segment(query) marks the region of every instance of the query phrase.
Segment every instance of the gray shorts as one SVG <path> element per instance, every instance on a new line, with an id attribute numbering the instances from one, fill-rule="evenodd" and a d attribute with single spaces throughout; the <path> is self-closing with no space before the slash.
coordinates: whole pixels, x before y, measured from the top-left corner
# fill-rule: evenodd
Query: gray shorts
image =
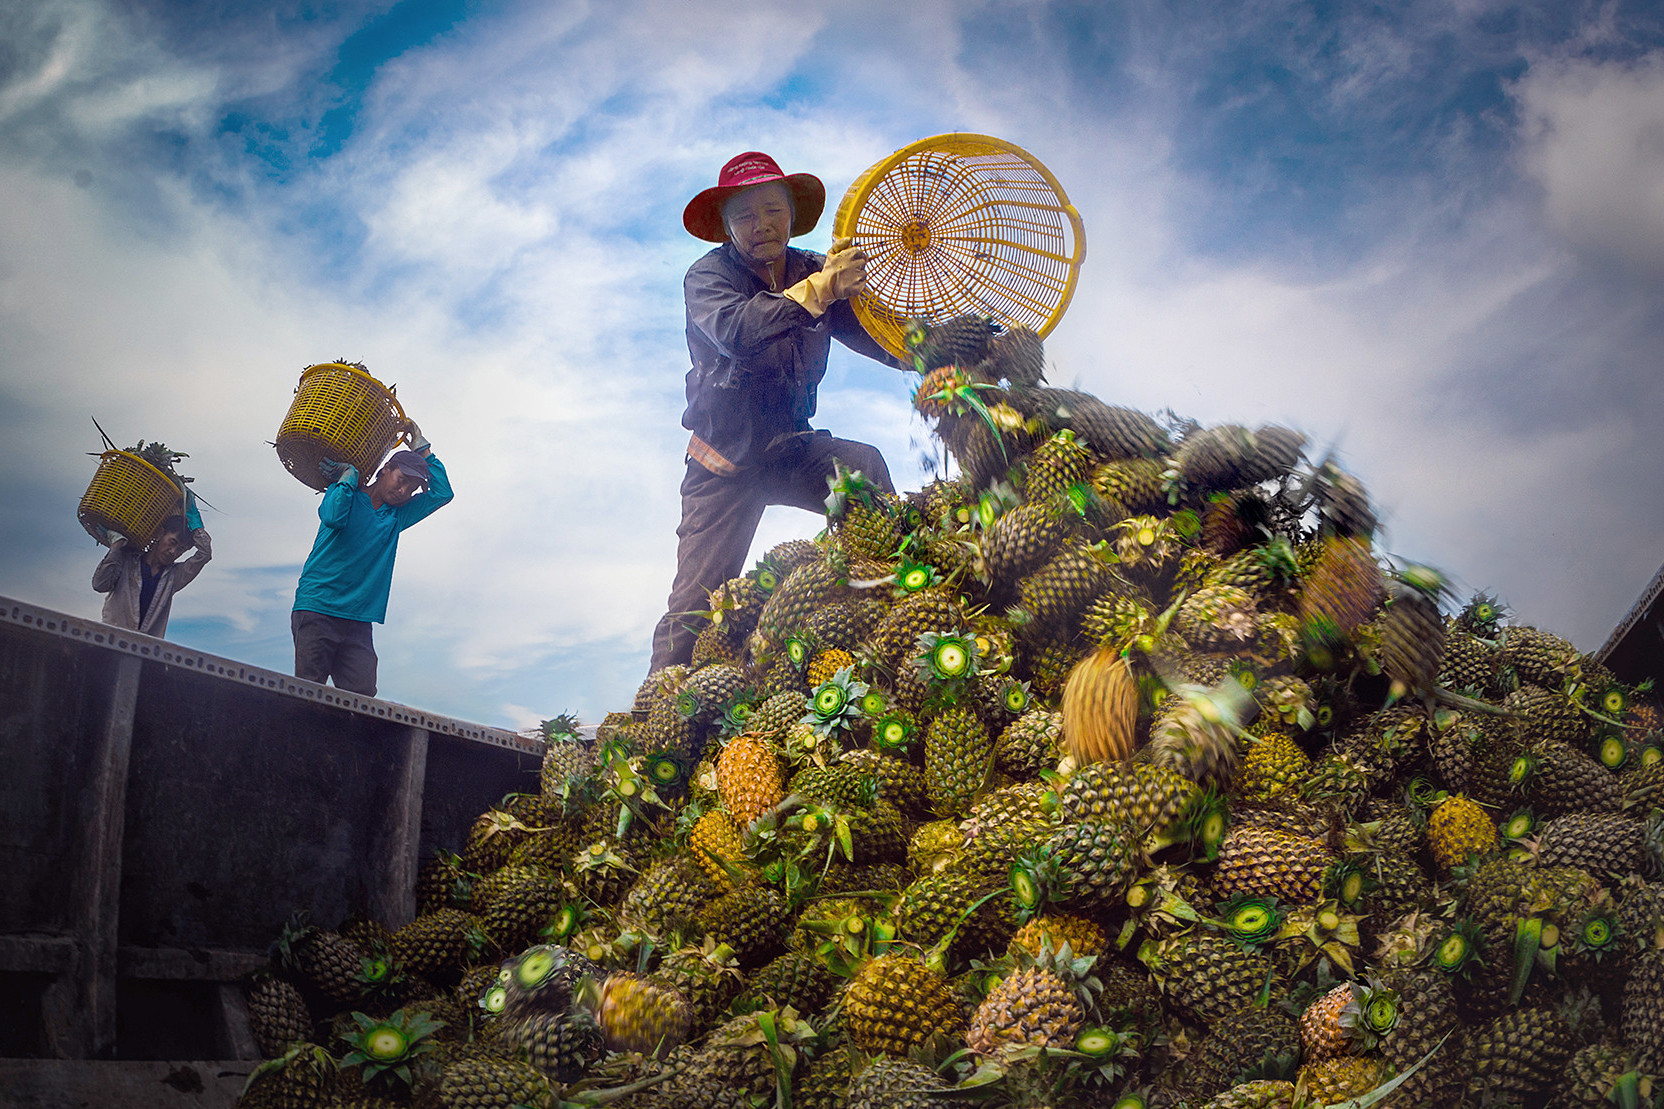
<path id="1" fill-rule="evenodd" d="M 344 619 L 310 611 L 296 610 L 291 613 L 291 625 L 295 646 L 295 676 L 322 684 L 332 677 L 337 688 L 374 697 L 377 687 L 377 657 L 372 640 L 372 626 L 369 622 Z"/>

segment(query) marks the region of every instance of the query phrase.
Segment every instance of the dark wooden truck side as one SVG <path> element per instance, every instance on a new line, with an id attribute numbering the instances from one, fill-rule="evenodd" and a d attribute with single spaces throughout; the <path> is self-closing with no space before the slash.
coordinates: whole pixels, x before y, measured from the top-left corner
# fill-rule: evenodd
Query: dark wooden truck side
<path id="1" fill-rule="evenodd" d="M 436 847 L 458 848 L 472 820 L 508 792 L 537 790 L 542 744 L 515 734 L 358 696 L 0 596 L 0 1107 L 229 1106 L 257 1057 L 243 1005 L 241 978 L 264 962 L 266 949 L 294 909 L 332 926 L 350 913 L 367 913 L 395 927 L 411 919 L 416 867 Z"/>

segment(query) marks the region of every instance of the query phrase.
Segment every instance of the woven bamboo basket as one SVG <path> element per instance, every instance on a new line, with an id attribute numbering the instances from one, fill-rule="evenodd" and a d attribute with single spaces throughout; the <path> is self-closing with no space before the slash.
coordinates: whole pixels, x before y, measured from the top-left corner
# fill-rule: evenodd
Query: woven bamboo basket
<path id="1" fill-rule="evenodd" d="M 932 322 L 967 313 L 985 316 L 1006 327 L 1025 326 L 1044 336 L 1056 326 L 1071 298 L 1085 253 L 1084 224 L 1051 171 L 1021 148 L 992 136 L 956 132 L 924 139 L 894 153 L 857 178 L 840 203 L 834 221 L 834 236 L 851 238 L 867 255 L 867 291 L 851 301 L 864 328 L 893 355 L 906 358 L 905 328 L 911 318 Z"/>
<path id="2" fill-rule="evenodd" d="M 141 547 L 147 547 L 157 535 L 168 516 L 183 511 L 183 494 L 179 486 L 162 471 L 139 456 L 126 451 L 111 449 L 100 455 L 97 470 L 79 505 L 78 518 L 84 528 L 96 538 L 98 526 L 119 533 Z"/>
<path id="3" fill-rule="evenodd" d="M 352 463 L 367 480 L 406 431 L 408 420 L 393 391 L 360 368 L 342 363 L 313 364 L 303 371 L 294 398 L 273 444 L 286 469 L 301 482 L 316 490 L 326 489 L 330 482 L 318 469 L 325 460 Z"/>

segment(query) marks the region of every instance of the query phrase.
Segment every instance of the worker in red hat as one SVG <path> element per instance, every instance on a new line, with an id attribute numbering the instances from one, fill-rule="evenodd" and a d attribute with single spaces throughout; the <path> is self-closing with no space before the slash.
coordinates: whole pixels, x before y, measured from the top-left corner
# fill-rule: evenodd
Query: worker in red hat
<path id="1" fill-rule="evenodd" d="M 833 338 L 859 353 L 894 366 L 891 356 L 859 325 L 848 299 L 865 288 L 866 256 L 847 239 L 836 239 L 826 256 L 789 246 L 789 238 L 812 231 L 825 207 L 825 186 L 812 174 L 785 174 L 771 156 L 747 151 L 723 165 L 717 185 L 697 194 L 684 210 L 684 227 L 698 239 L 720 244 L 689 267 L 684 283 L 691 368 L 686 377 L 687 406 L 682 423 L 691 432 L 683 481 L 677 569 L 664 616 L 654 631 L 652 669 L 690 660 L 695 635 L 688 614 L 708 608 L 708 592 L 740 573 L 765 506 L 783 504 L 823 513 L 835 459 L 888 491 L 894 490 L 882 454 L 870 445 L 836 438 L 810 426 Z"/>

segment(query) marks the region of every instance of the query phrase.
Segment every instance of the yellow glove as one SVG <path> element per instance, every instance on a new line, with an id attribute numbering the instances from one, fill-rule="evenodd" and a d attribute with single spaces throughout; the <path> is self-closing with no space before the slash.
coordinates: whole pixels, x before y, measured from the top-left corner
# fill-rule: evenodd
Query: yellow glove
<path id="1" fill-rule="evenodd" d="M 783 295 L 798 302 L 817 319 L 836 301 L 845 299 L 864 290 L 866 281 L 866 255 L 854 246 L 851 238 L 838 238 L 834 242 L 821 271 L 784 290 Z"/>

